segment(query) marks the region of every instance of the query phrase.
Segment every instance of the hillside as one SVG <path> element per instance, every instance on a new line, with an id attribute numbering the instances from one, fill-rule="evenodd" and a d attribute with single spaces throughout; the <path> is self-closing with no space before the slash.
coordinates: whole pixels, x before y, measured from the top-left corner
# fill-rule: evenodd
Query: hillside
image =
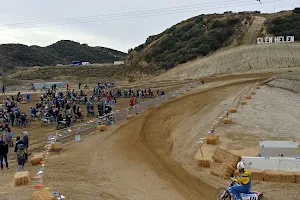
<path id="1" fill-rule="evenodd" d="M 213 55 L 205 58 L 201 58 L 178 66 L 157 77 L 153 80 L 167 80 L 190 79 L 197 79 L 209 76 L 224 74 L 229 74 L 239 72 L 251 72 L 259 70 L 287 68 L 293 68 L 300 67 L 300 43 L 291 43 L 289 44 L 275 44 L 253 45 L 244 45 L 226 50 L 220 51 Z"/>
<path id="2" fill-rule="evenodd" d="M 263 14 L 255 11 L 253 12 L 243 12 L 237 13 L 227 12 L 223 14 L 203 15 L 197 16 L 179 23 L 173 26 L 160 34 L 148 37 L 145 43 L 129 51 L 128 61 L 131 65 L 147 67 L 150 63 L 159 69 L 168 70 L 176 66 L 198 58 L 204 58 L 212 54 L 221 49 L 235 47 L 245 44 L 256 44 L 256 38 L 270 35 L 279 36 L 285 36 L 294 35 L 296 40 L 300 40 L 300 14 L 292 11 L 283 11 L 278 13 L 268 14 Z"/>
<path id="3" fill-rule="evenodd" d="M 54 66 L 57 64 L 69 64 L 73 61 L 88 61 L 92 63 L 103 63 L 112 62 L 117 59 L 122 59 L 126 54 L 122 52 L 107 48 L 103 47 L 91 47 L 87 45 L 67 40 L 63 40 L 46 47 L 32 46 L 28 46 L 20 44 L 4 44 L 0 45 L 0 69 L 5 72 L 10 70 L 16 67 L 37 66 Z"/>

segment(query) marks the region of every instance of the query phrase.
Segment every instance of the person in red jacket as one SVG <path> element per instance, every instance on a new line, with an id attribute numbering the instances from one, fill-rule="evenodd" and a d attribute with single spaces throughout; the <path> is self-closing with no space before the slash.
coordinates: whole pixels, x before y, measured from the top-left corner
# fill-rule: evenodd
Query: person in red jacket
<path id="1" fill-rule="evenodd" d="M 3 170 L 3 159 L 4 159 L 6 166 L 7 169 L 9 169 L 8 166 L 8 160 L 7 156 L 8 152 L 8 145 L 4 143 L 4 142 L 1 138 L 0 141 L 0 160 L 1 170 Z"/>
<path id="2" fill-rule="evenodd" d="M 136 103 L 136 97 L 134 95 L 130 100 L 130 106 L 134 106 Z"/>

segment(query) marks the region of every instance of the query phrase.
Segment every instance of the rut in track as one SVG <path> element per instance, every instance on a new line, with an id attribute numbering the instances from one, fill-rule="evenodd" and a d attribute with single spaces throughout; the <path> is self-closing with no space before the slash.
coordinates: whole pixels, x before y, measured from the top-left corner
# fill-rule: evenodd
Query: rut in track
<path id="1" fill-rule="evenodd" d="M 250 83 L 237 83 L 231 85 L 223 86 L 185 97 L 154 109 L 142 115 L 135 120 L 129 123 L 124 125 L 114 132 L 115 144 L 117 143 L 123 151 L 121 153 L 123 158 L 130 160 L 136 160 L 139 162 L 143 161 L 146 165 L 150 166 L 156 173 L 160 177 L 167 181 L 176 191 L 182 195 L 184 199 L 204 199 L 213 199 L 215 189 L 207 185 L 183 169 L 180 164 L 176 163 L 172 158 L 171 153 L 173 144 L 172 133 L 178 126 L 181 120 L 192 117 L 200 111 L 204 107 L 210 106 L 214 107 L 228 96 L 232 95 L 242 87 Z M 140 152 L 137 154 L 132 152 Z M 107 142 L 105 145 L 109 145 Z M 118 139 L 117 137 L 122 137 Z"/>
<path id="2" fill-rule="evenodd" d="M 214 199 L 215 188 L 206 184 L 188 170 L 181 166 L 191 162 L 184 160 L 180 163 L 176 162 L 172 154 L 173 144 L 177 145 L 178 140 L 186 144 L 194 144 L 197 137 L 186 137 L 186 134 L 192 130 L 190 126 L 185 127 L 186 120 L 196 121 L 212 110 L 221 102 L 234 95 L 244 87 L 257 81 L 242 80 L 239 82 L 213 88 L 181 98 L 167 103 L 161 106 L 150 110 L 140 115 L 133 120 L 119 126 L 111 127 L 107 132 L 103 132 L 84 138 L 83 142 L 70 145 L 59 155 L 50 157 L 45 180 L 45 184 L 51 188 L 60 188 L 64 195 L 75 200 L 80 199 L 93 199 L 97 200 L 106 199 L 128 199 L 132 200 L 147 199 L 181 200 L 185 199 L 190 200 L 209 200 Z M 176 134 L 172 133 L 176 130 Z M 187 150 L 183 147 L 183 151 Z"/>

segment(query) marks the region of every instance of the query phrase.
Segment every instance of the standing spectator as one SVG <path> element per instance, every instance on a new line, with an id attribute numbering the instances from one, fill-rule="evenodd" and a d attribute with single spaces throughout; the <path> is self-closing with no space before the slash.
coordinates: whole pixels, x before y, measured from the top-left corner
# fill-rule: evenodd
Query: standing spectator
<path id="1" fill-rule="evenodd" d="M 18 135 L 17 140 L 14 152 L 16 152 L 17 154 L 18 149 L 18 145 L 21 144 L 25 145 L 24 144 L 24 143 Z"/>
<path id="2" fill-rule="evenodd" d="M 24 146 L 27 150 L 29 146 L 29 140 L 28 133 L 29 132 L 25 131 L 21 134 L 23 134 L 23 140 Z M 28 156 L 28 154 L 26 150 L 25 157 L 25 162 L 27 162 Z"/>
<path id="3" fill-rule="evenodd" d="M 79 91 L 81 88 L 81 83 L 79 81 Z"/>
<path id="4" fill-rule="evenodd" d="M 5 86 L 3 84 L 2 91 L 2 95 L 5 95 Z"/>
<path id="5" fill-rule="evenodd" d="M 15 114 L 12 112 L 10 115 L 11 125 L 13 128 L 15 119 Z"/>
<path id="6" fill-rule="evenodd" d="M 55 84 L 53 85 L 54 91 L 55 94 L 56 92 L 57 85 Z"/>
<path id="7" fill-rule="evenodd" d="M 30 102 L 30 96 L 31 96 L 28 91 L 26 95 L 26 100 L 29 105 Z"/>
<path id="8" fill-rule="evenodd" d="M 23 171 L 26 160 L 26 156 L 27 152 L 25 146 L 22 144 L 18 144 L 17 148 L 18 148 L 17 152 L 18 166 L 18 171 Z"/>
<path id="9" fill-rule="evenodd" d="M 66 88 L 69 92 L 70 87 L 69 83 L 68 85 L 67 83 L 67 88 Z"/>
<path id="10" fill-rule="evenodd" d="M 4 143 L 4 142 L 1 138 L 0 141 L 0 160 L 1 170 L 3 170 L 3 159 L 5 162 L 7 170 L 8 168 L 9 170 L 8 165 L 8 160 L 7 156 L 8 152 L 8 145 Z"/>

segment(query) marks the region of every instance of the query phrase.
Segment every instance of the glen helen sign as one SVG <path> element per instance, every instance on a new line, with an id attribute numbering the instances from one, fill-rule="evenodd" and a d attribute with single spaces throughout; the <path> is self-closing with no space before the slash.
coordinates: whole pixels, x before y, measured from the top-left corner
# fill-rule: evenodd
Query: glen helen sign
<path id="1" fill-rule="evenodd" d="M 265 37 L 257 38 L 257 44 L 262 44 L 279 43 L 291 43 L 295 42 L 295 37 L 293 36 L 278 36 L 274 37 Z"/>

